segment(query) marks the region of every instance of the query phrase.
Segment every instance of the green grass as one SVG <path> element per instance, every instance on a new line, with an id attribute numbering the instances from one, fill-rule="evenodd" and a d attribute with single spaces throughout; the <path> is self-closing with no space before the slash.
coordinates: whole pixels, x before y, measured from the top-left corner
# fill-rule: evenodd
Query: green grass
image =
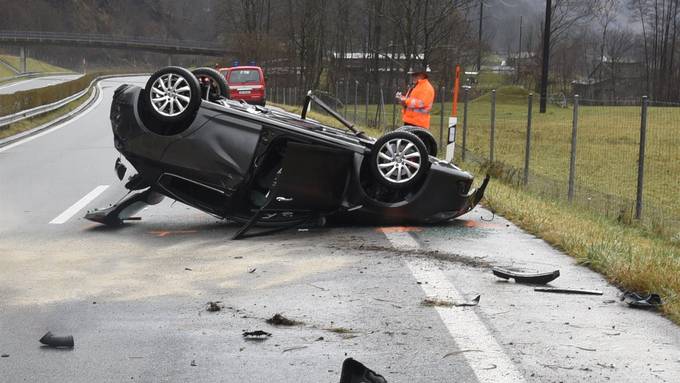
<path id="1" fill-rule="evenodd" d="M 484 203 L 487 207 L 511 220 L 524 229 L 544 239 L 550 244 L 576 258 L 578 262 L 602 274 L 611 282 L 621 288 L 641 292 L 658 292 L 666 303 L 663 307 L 663 312 L 676 323 L 680 324 L 680 240 L 671 240 L 651 234 L 646 230 L 617 223 L 602 216 L 564 203 L 546 199 L 499 181 L 495 180 L 487 190 Z"/>
<path id="2" fill-rule="evenodd" d="M 27 60 L 27 71 L 30 72 L 48 73 L 61 72 L 70 72 L 72 71 L 56 66 L 52 65 L 42 61 L 34 59 L 29 57 Z M 19 56 L 5 55 L 0 55 L 0 60 L 4 61 L 15 68 L 20 70 L 21 65 Z M 7 69 L 0 66 L 0 77 L 6 77 L 1 72 L 3 69 L 9 72 L 9 77 L 15 75 Z"/>
<path id="3" fill-rule="evenodd" d="M 67 104 L 56 110 L 31 118 L 20 121 L 6 126 L 0 127 L 0 139 L 8 137 L 34 128 L 58 118 L 70 112 L 75 109 L 87 100 L 93 92 L 93 88 L 89 92 L 77 99 Z"/>

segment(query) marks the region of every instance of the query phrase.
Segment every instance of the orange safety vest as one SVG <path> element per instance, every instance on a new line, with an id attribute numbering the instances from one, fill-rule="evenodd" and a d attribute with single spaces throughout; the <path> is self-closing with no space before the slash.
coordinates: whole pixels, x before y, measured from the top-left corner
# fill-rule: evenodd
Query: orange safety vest
<path id="1" fill-rule="evenodd" d="M 420 79 L 413 87 L 409 89 L 405 97 L 402 113 L 402 118 L 405 125 L 413 125 L 429 129 L 430 125 L 430 111 L 431 111 L 435 96 L 435 90 L 427 79 Z"/>

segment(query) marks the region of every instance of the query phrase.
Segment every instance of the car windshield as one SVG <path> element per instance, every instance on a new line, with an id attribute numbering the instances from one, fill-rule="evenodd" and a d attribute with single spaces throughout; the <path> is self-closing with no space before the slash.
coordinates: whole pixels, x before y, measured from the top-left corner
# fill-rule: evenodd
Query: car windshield
<path id="1" fill-rule="evenodd" d="M 259 71 L 251 69 L 242 69 L 238 70 L 232 70 L 230 75 L 227 81 L 232 84 L 239 84 L 248 83 L 259 82 L 260 78 Z"/>

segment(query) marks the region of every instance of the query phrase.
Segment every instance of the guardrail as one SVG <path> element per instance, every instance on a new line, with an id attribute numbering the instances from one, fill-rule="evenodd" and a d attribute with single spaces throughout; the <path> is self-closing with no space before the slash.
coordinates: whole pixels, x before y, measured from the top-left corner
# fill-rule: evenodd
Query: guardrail
<path id="1" fill-rule="evenodd" d="M 140 76 L 148 75 L 148 73 L 139 73 L 137 74 L 133 74 L 103 75 L 93 78 L 89 85 L 82 90 L 72 95 L 51 103 L 25 110 L 6 116 L 0 117 L 0 127 L 44 114 L 55 110 L 81 97 L 90 91 L 90 90 L 97 82 L 107 78 L 121 77 Z"/>

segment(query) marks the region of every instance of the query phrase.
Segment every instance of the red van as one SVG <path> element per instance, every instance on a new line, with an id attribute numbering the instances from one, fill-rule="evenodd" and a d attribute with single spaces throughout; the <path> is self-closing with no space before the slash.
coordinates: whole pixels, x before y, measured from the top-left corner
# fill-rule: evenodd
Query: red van
<path id="1" fill-rule="evenodd" d="M 236 67 L 222 68 L 218 70 L 224 75 L 230 89 L 230 98 L 234 100 L 243 100 L 250 104 L 255 104 L 264 106 L 266 102 L 266 92 L 264 75 L 262 69 L 256 66 L 234 66 Z"/>

